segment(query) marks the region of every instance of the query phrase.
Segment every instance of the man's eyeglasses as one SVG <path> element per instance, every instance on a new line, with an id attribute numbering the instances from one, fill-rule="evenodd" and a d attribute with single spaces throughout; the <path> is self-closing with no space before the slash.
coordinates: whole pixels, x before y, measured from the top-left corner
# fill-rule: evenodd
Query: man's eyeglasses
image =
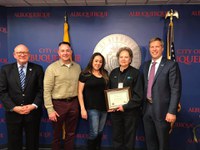
<path id="1" fill-rule="evenodd" d="M 28 52 L 14 52 L 18 55 L 28 55 L 30 53 Z"/>

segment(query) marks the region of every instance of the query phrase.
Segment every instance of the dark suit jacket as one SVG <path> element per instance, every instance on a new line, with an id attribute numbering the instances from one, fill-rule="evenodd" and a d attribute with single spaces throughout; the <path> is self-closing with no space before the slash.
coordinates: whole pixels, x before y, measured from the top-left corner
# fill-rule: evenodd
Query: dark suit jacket
<path id="1" fill-rule="evenodd" d="M 27 119 L 38 119 L 39 115 L 41 115 L 41 111 L 43 100 L 43 77 L 44 75 L 42 67 L 39 65 L 32 63 L 28 62 L 27 70 L 25 82 L 25 88 L 23 92 L 20 85 L 20 80 L 18 70 L 17 63 L 14 63 L 2 66 L 0 74 L 0 100 L 2 101 L 3 105 L 6 110 L 6 116 L 7 122 L 20 122 L 24 116 L 26 120 Z M 38 107 L 38 109 L 33 110 L 30 114 L 26 115 L 21 115 L 11 111 L 15 106 L 19 106 L 23 105 L 32 104 L 32 103 L 36 104 Z"/>
<path id="2" fill-rule="evenodd" d="M 178 63 L 170 60 L 165 59 L 167 58 L 162 58 L 160 64 L 156 73 L 152 87 L 152 96 L 153 104 L 152 106 L 155 119 L 160 120 L 166 119 L 165 118 L 167 113 L 176 114 L 177 110 L 177 107 L 180 99 L 181 93 L 181 76 L 179 68 Z M 144 76 L 144 94 L 145 98 L 147 94 L 148 78 L 148 74 L 149 68 L 151 61 L 149 61 L 144 64 L 143 72 Z M 144 107 L 144 112 L 145 110 L 145 105 Z"/>

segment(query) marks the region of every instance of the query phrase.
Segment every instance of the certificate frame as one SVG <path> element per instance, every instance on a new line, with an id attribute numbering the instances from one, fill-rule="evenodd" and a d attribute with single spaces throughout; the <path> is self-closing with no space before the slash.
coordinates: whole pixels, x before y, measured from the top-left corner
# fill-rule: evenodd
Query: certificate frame
<path id="1" fill-rule="evenodd" d="M 123 88 L 119 88 L 104 90 L 105 96 L 105 98 L 107 110 L 112 110 L 118 108 L 118 106 L 122 105 L 127 104 L 131 97 L 130 87 L 125 87 Z"/>

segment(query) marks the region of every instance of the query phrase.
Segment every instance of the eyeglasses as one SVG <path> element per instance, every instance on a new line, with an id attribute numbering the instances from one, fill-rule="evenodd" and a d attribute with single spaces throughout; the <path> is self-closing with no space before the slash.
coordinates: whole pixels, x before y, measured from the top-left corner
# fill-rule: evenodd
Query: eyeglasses
<path id="1" fill-rule="evenodd" d="M 28 52 L 14 52 L 18 55 L 23 55 L 21 54 L 25 55 L 28 55 L 30 53 Z"/>

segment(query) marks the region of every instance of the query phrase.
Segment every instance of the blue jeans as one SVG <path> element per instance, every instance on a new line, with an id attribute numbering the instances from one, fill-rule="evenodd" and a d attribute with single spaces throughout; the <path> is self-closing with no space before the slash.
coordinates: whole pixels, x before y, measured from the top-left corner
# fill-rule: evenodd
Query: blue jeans
<path id="1" fill-rule="evenodd" d="M 87 109 L 89 120 L 89 135 L 88 139 L 92 140 L 96 138 L 99 135 L 97 134 L 102 134 L 103 132 L 103 131 L 105 124 L 107 116 L 107 112 L 105 111 L 101 111 L 94 109 L 89 109 L 88 111 Z"/>

